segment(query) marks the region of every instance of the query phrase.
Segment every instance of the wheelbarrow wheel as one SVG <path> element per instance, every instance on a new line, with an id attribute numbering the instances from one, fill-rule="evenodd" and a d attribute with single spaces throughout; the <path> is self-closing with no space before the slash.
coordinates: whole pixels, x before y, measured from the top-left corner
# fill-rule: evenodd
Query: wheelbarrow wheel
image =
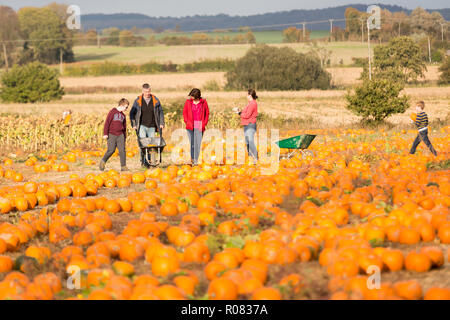
<path id="1" fill-rule="evenodd" d="M 162 162 L 162 152 L 158 149 L 152 149 L 148 150 L 147 148 L 147 156 L 148 162 L 151 167 L 155 167 L 159 166 Z"/>
<path id="2" fill-rule="evenodd" d="M 315 154 L 314 153 L 312 150 L 302 150 L 302 159 L 306 159 L 308 157 L 314 157 Z"/>

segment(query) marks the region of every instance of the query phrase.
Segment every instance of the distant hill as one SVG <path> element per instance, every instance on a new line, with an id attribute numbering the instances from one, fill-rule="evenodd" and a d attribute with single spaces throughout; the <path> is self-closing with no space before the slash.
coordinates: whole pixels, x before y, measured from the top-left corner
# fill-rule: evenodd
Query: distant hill
<path id="1" fill-rule="evenodd" d="M 164 29 L 175 29 L 177 25 L 180 31 L 208 30 L 237 28 L 241 26 L 248 26 L 252 27 L 285 24 L 333 19 L 344 19 L 346 8 L 350 6 L 362 11 L 366 11 L 368 5 L 358 4 L 347 5 L 322 9 L 308 10 L 295 10 L 246 16 L 231 16 L 223 14 L 217 15 L 200 15 L 177 18 L 169 17 L 151 17 L 144 14 L 86 14 L 81 17 L 83 29 L 86 30 L 92 29 L 101 30 L 112 27 L 116 27 L 120 29 L 130 29 L 134 27 L 141 28 Z M 403 11 L 408 13 L 412 11 L 399 6 L 383 5 L 379 6 L 392 12 L 396 12 Z M 306 27 L 311 30 L 327 30 L 329 23 L 312 24 Z M 441 13 L 446 20 L 450 20 L 450 9 L 428 10 L 431 11 L 437 11 Z M 254 30 L 280 30 L 287 27 L 271 27 L 269 28 L 254 28 Z M 335 26 L 345 27 L 345 22 L 335 22 Z"/>

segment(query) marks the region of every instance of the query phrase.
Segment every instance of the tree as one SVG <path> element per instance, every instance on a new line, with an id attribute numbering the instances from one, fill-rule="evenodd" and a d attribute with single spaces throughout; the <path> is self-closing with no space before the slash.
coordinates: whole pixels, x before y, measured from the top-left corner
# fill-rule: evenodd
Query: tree
<path id="1" fill-rule="evenodd" d="M 290 43 L 296 43 L 301 42 L 308 41 L 310 37 L 310 32 L 307 28 L 304 33 L 302 29 L 298 29 L 295 27 L 289 27 L 283 31 L 283 42 Z M 306 34 L 305 35 L 305 36 L 302 35 Z"/>
<path id="2" fill-rule="evenodd" d="M 307 53 L 318 58 L 320 62 L 322 67 L 324 67 L 326 63 L 330 58 L 333 52 L 325 47 L 323 46 L 319 46 L 316 40 L 312 42 L 308 43 L 309 49 L 311 50 Z"/>
<path id="3" fill-rule="evenodd" d="M 430 36 L 435 37 L 439 37 L 441 30 L 441 23 L 445 23 L 445 20 L 439 12 L 435 12 L 431 13 L 431 14 L 421 7 L 418 7 L 412 11 L 409 18 L 410 23 L 412 32 L 417 33 L 424 33 Z"/>
<path id="4" fill-rule="evenodd" d="M 212 43 L 213 41 L 213 40 L 208 34 L 204 33 L 194 33 L 192 36 L 192 43 L 195 44 L 205 44 Z"/>
<path id="5" fill-rule="evenodd" d="M 127 30 L 124 30 L 120 32 L 119 37 L 119 42 L 120 46 L 125 47 L 129 47 L 138 45 L 137 44 L 137 39 L 131 31 Z"/>
<path id="6" fill-rule="evenodd" d="M 410 38 L 405 36 L 392 38 L 387 45 L 380 45 L 374 48 L 373 71 L 374 77 L 383 78 L 389 78 L 398 81 L 402 81 L 406 82 L 411 81 L 415 81 L 420 77 L 424 77 L 424 72 L 427 70 L 426 65 L 422 59 L 420 47 Z M 361 78 L 368 78 L 368 70 L 366 65 Z"/>
<path id="7" fill-rule="evenodd" d="M 256 38 L 253 32 L 252 31 L 248 31 L 246 35 L 247 41 L 247 43 L 253 44 L 256 43 Z"/>
<path id="8" fill-rule="evenodd" d="M 12 8 L 5 6 L 0 6 L 0 57 L 1 55 L 0 61 L 2 61 L 4 65 L 13 65 L 12 55 L 17 46 L 17 43 L 11 42 L 20 38 L 20 27 L 18 17 L 16 13 Z"/>
<path id="9" fill-rule="evenodd" d="M 226 74 L 227 82 L 227 87 L 231 89 L 241 90 L 249 87 L 253 87 L 259 90 L 290 90 L 329 89 L 331 81 L 331 75 L 322 68 L 319 61 L 315 58 L 302 53 L 298 53 L 294 49 L 285 47 L 281 48 L 273 47 L 265 45 L 256 45 L 249 50 L 243 58 L 237 60 L 233 69 Z"/>
<path id="10" fill-rule="evenodd" d="M 58 15 L 62 21 L 66 22 L 67 18 L 69 18 L 69 13 L 68 15 L 67 10 L 69 6 L 66 4 L 62 4 L 54 2 L 51 3 L 47 5 L 47 7 Z"/>
<path id="11" fill-rule="evenodd" d="M 59 99 L 63 96 L 64 92 L 60 85 L 58 72 L 49 68 L 45 65 L 37 62 L 33 62 L 24 66 L 20 66 L 16 65 L 8 71 L 4 73 L 1 78 L 2 87 L 0 93 L 0 97 L 3 101 L 23 103 L 45 102 Z"/>
<path id="12" fill-rule="evenodd" d="M 79 42 L 84 45 L 97 45 L 98 41 L 97 42 L 98 35 L 96 30 L 94 29 L 89 29 L 85 34 L 81 33 L 79 36 L 80 40 Z"/>
<path id="13" fill-rule="evenodd" d="M 348 103 L 346 107 L 355 114 L 362 117 L 364 122 L 368 122 L 372 121 L 376 122 L 380 122 L 391 115 L 399 113 L 404 113 L 409 106 L 408 104 L 409 98 L 406 96 L 399 97 L 400 92 L 405 88 L 401 82 L 396 82 L 390 79 L 376 78 L 371 81 L 366 79 L 363 84 L 355 88 L 355 92 L 353 95 L 349 92 L 346 96 Z"/>
<path id="14" fill-rule="evenodd" d="M 350 39 L 355 39 L 360 40 L 360 39 L 362 35 L 361 24 L 361 20 L 367 21 L 366 20 L 368 16 L 367 13 L 361 12 L 358 10 L 352 7 L 348 7 L 345 12 L 346 26 L 346 30 L 348 33 Z M 363 27 L 367 28 L 365 22 L 363 22 Z"/>
<path id="15" fill-rule="evenodd" d="M 19 10 L 18 13 L 21 31 L 26 40 L 25 48 L 32 47 L 34 59 L 44 63 L 51 64 L 59 62 L 61 50 L 62 51 L 64 61 L 69 62 L 74 61 L 72 33 L 67 28 L 65 23 L 56 12 L 49 8 L 26 7 Z"/>
<path id="16" fill-rule="evenodd" d="M 242 34 L 240 34 L 236 35 L 233 39 L 234 44 L 235 43 L 242 44 L 247 43 L 247 41 L 246 37 Z"/>
<path id="17" fill-rule="evenodd" d="M 450 56 L 447 56 L 443 63 L 439 68 L 439 70 L 441 73 L 439 80 L 439 84 L 450 84 Z"/>
<path id="18" fill-rule="evenodd" d="M 107 28 L 102 31 L 102 34 L 106 37 L 105 41 L 106 45 L 113 45 L 117 46 L 119 45 L 119 41 L 120 29 L 116 28 Z"/>
<path id="19" fill-rule="evenodd" d="M 396 12 L 392 14 L 393 24 L 393 34 L 397 34 L 395 35 L 400 36 L 403 34 L 408 35 L 406 34 L 410 34 L 411 27 L 410 24 L 408 15 L 404 12 L 400 12 Z"/>

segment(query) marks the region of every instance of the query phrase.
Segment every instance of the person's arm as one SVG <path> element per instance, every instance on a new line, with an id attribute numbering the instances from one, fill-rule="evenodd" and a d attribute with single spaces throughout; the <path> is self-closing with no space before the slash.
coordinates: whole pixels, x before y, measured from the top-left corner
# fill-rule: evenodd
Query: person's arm
<path id="1" fill-rule="evenodd" d="M 124 129 L 123 131 L 125 140 L 126 140 L 127 134 L 127 124 L 126 117 L 125 115 L 123 122 Z"/>
<path id="2" fill-rule="evenodd" d="M 186 100 L 183 111 L 183 118 L 186 125 L 187 125 L 188 119 L 188 106 L 189 100 Z"/>
<path id="3" fill-rule="evenodd" d="M 241 118 L 244 119 L 250 119 L 255 109 L 254 104 L 249 104 L 247 107 L 242 110 L 241 114 Z"/>
<path id="4" fill-rule="evenodd" d="M 205 99 L 205 111 L 206 115 L 205 120 L 205 127 L 206 127 L 209 121 L 209 109 L 207 101 Z"/>
<path id="5" fill-rule="evenodd" d="M 137 101 L 135 101 L 131 110 L 130 111 L 130 121 L 133 129 L 137 129 L 136 126 L 136 121 L 137 107 Z"/>
<path id="6" fill-rule="evenodd" d="M 109 135 L 109 131 L 110 125 L 112 121 L 113 117 L 113 111 L 111 111 L 109 112 L 104 125 L 104 129 L 103 131 L 104 137 L 107 137 Z"/>
<path id="7" fill-rule="evenodd" d="M 163 109 L 161 104 L 159 104 L 160 106 L 159 105 L 160 112 L 159 110 L 160 127 L 162 130 L 165 126 L 165 122 Z"/>

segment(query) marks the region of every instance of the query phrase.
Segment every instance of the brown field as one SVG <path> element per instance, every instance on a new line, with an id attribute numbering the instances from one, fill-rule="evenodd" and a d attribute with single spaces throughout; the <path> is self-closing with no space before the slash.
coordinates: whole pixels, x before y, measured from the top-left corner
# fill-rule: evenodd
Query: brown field
<path id="1" fill-rule="evenodd" d="M 347 92 L 343 90 L 330 90 L 326 91 L 316 90 L 308 91 L 284 92 L 259 92 L 260 99 L 259 104 L 260 111 L 275 116 L 282 115 L 288 117 L 313 118 L 316 124 L 337 127 L 357 122 L 358 118 L 345 108 L 346 103 L 345 96 Z M 59 114 L 66 109 L 71 109 L 78 113 L 106 113 L 123 96 L 130 101 L 134 100 L 139 93 L 137 88 L 136 93 L 116 93 L 74 94 L 67 95 L 60 101 L 48 103 L 38 103 L 33 105 L 21 104 L 0 104 L 0 113 L 44 113 Z M 439 119 L 443 122 L 450 114 L 450 87 L 420 87 L 418 88 L 407 88 L 403 91 L 410 96 L 412 102 L 423 99 L 427 104 L 427 111 L 431 121 Z M 241 92 L 203 92 L 212 111 L 246 105 L 245 95 Z M 185 99 L 189 89 L 172 91 L 159 90 L 156 81 L 153 92 L 165 103 L 179 102 L 182 109 L 182 100 Z M 412 108 L 404 114 L 391 116 L 387 121 L 400 125 L 407 125 L 409 121 L 409 114 L 415 110 Z M 139 84 L 146 78 L 141 78 L 136 83 L 136 89 Z M 170 77 L 166 77 L 167 82 Z"/>
<path id="2" fill-rule="evenodd" d="M 107 88 L 122 87 L 139 87 L 142 83 L 147 82 L 151 83 L 154 89 L 159 91 L 164 90 L 183 89 L 195 86 L 202 87 L 209 81 L 216 81 L 220 86 L 224 86 L 226 81 L 224 72 L 203 72 L 205 73 L 185 74 L 166 74 L 144 75 L 116 76 L 84 77 L 61 77 L 61 85 L 66 88 L 77 89 L 75 88 L 84 89 L 91 87 Z M 351 67 L 348 68 L 330 68 L 326 69 L 332 74 L 332 85 L 339 87 L 343 87 L 353 85 L 359 82 L 358 79 L 363 68 Z M 438 80 L 439 76 L 438 66 L 429 66 L 425 76 L 425 81 L 430 82 L 434 82 Z"/>
<path id="3" fill-rule="evenodd" d="M 209 81 L 214 80 L 222 86 L 226 83 L 224 72 L 204 72 L 206 73 L 184 74 L 166 74 L 144 75 L 116 76 L 84 77 L 61 77 L 61 85 L 66 88 L 74 88 L 103 87 L 107 88 L 122 87 L 138 87 L 147 82 L 151 84 L 154 90 L 159 90 L 157 91 L 191 87 L 192 86 L 197 86 L 201 87 Z"/>

